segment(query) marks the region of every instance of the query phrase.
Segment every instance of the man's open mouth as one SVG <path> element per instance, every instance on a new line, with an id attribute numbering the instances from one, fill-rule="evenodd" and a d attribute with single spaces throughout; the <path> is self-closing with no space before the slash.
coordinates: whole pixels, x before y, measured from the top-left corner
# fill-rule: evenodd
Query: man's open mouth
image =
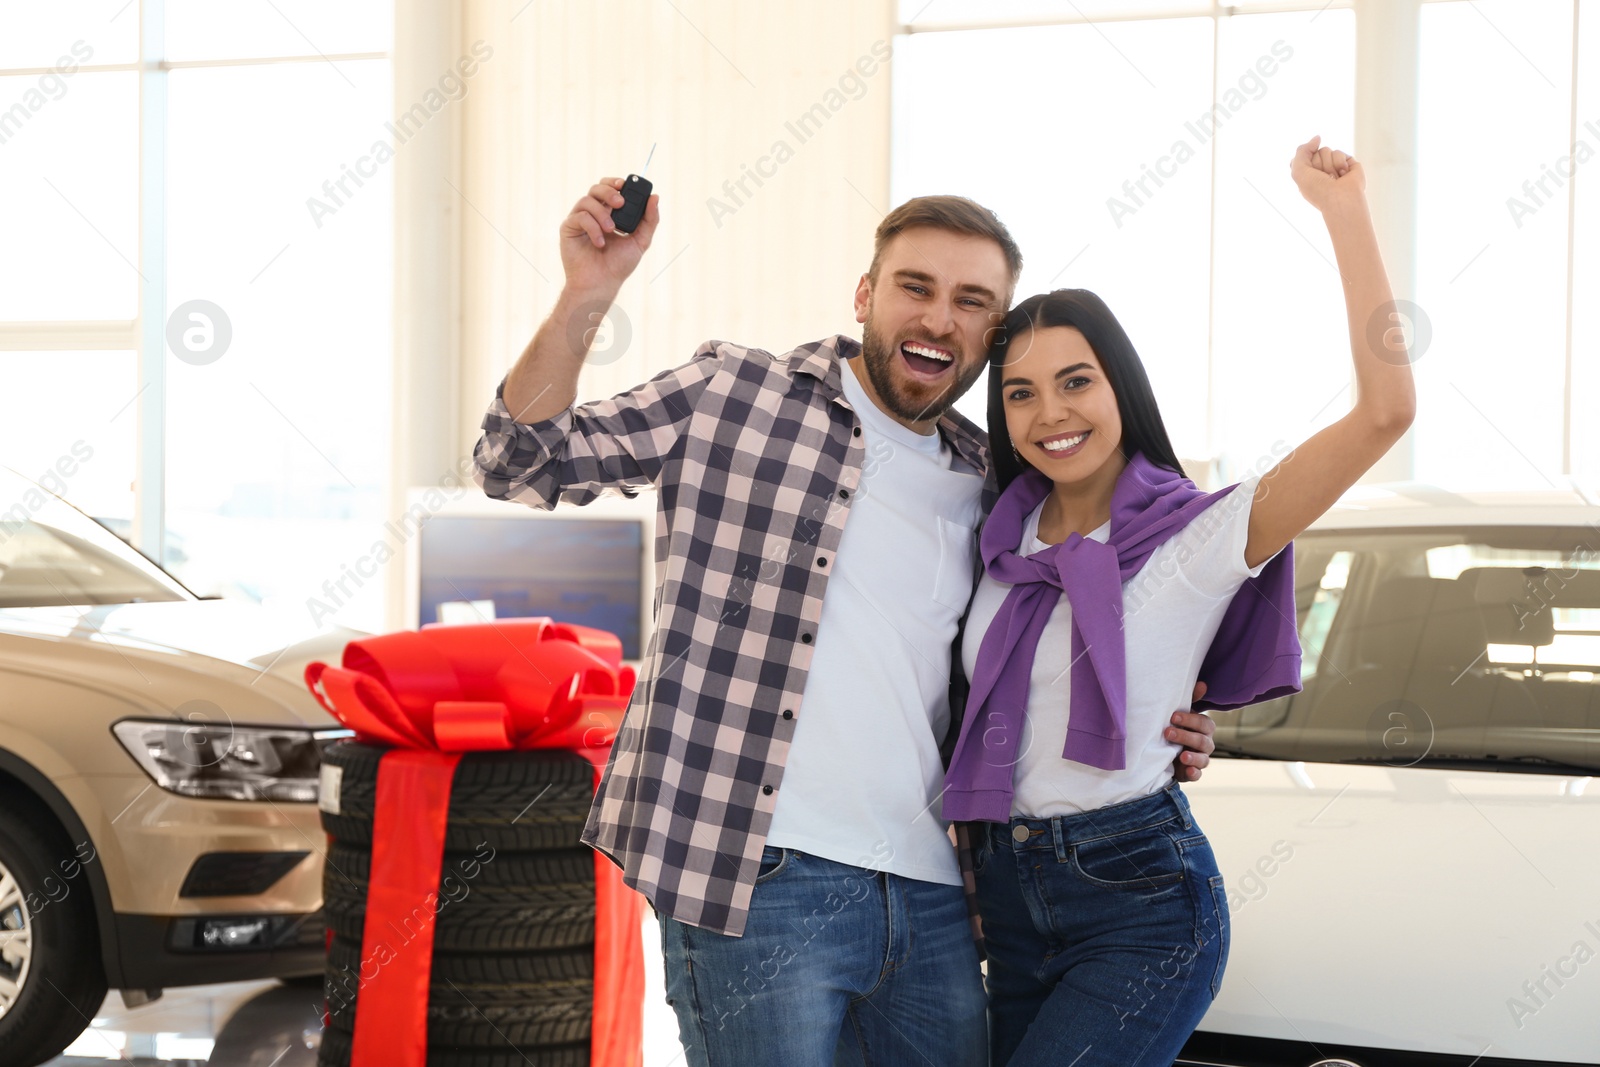
<path id="1" fill-rule="evenodd" d="M 947 349 L 922 342 L 908 341 L 901 344 L 900 352 L 905 363 L 915 376 L 924 379 L 936 379 L 952 369 L 955 363 L 954 354 Z"/>

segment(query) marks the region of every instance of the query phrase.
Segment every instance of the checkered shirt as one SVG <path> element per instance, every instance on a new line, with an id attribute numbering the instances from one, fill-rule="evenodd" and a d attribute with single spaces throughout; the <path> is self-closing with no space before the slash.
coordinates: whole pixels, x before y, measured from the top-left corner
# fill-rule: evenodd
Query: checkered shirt
<path id="1" fill-rule="evenodd" d="M 608 491 L 658 490 L 656 620 L 640 678 L 599 788 L 582 840 L 608 855 L 663 915 L 726 934 L 742 935 L 806 682 L 831 567 L 862 473 L 865 450 L 860 422 L 842 392 L 840 359 L 858 355 L 860 342 L 838 334 L 779 356 L 721 341 L 705 342 L 689 363 L 609 400 L 584 404 L 536 425 L 515 423 L 503 401 L 503 379 L 482 424 L 485 432 L 475 448 L 476 479 L 488 496 L 550 510 L 559 500 L 584 505 Z M 984 436 L 953 411 L 940 419 L 939 430 L 958 455 L 977 470 L 989 470 Z"/>

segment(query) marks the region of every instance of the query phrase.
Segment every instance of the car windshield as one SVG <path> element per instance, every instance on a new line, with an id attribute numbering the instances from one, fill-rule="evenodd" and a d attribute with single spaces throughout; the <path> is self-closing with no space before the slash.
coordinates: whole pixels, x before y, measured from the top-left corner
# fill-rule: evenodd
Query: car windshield
<path id="1" fill-rule="evenodd" d="M 40 487 L 0 467 L 0 608 L 112 604 L 193 599 L 183 587 L 109 531 Z"/>
<path id="2" fill-rule="evenodd" d="M 1590 527 L 1505 527 L 1311 532 L 1296 540 L 1297 611 L 1303 653 L 1301 694 L 1215 715 L 1219 754 L 1284 760 L 1561 771 L 1600 770 L 1600 532 Z"/>

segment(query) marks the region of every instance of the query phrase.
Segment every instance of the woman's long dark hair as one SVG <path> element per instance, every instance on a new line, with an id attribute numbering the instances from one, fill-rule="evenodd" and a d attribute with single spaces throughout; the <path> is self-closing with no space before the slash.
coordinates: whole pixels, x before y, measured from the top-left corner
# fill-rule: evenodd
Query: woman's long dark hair
<path id="1" fill-rule="evenodd" d="M 1028 467 L 1015 452 L 1006 424 L 1002 384 L 1009 345 L 1033 331 L 1053 327 L 1074 327 L 1083 334 L 1105 371 L 1115 394 L 1122 424 L 1121 451 L 1126 458 L 1140 451 L 1154 465 L 1184 475 L 1158 408 L 1146 371 L 1123 327 L 1100 297 L 1084 289 L 1062 289 L 1028 298 L 1011 310 L 989 351 L 988 426 L 992 459 L 1001 490 Z"/>

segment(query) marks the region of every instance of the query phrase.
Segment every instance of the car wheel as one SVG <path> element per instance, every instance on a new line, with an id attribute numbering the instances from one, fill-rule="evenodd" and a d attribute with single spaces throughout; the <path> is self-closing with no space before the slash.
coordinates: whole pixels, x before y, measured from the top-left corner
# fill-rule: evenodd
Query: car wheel
<path id="1" fill-rule="evenodd" d="M 42 831 L 9 803 L 10 810 L 0 812 L 0 1049 L 6 1050 L 5 1062 L 30 1067 L 55 1057 L 86 1028 L 104 1000 L 108 987 L 101 966 L 95 915 L 86 883 L 66 872 L 80 873 L 81 862 L 64 843 Z"/>

